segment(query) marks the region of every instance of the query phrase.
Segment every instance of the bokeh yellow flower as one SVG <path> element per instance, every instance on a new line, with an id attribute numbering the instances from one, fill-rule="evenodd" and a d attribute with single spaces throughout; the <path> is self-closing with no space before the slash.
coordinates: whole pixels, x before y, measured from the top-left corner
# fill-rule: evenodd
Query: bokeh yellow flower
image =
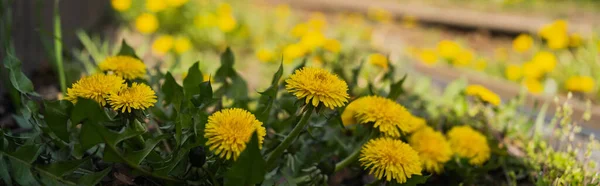
<path id="1" fill-rule="evenodd" d="M 464 67 L 470 65 L 474 58 L 474 55 L 472 51 L 468 49 L 462 49 L 456 56 L 452 62 L 453 65 L 459 67 Z"/>
<path id="2" fill-rule="evenodd" d="M 523 69 L 523 75 L 525 78 L 534 79 L 538 79 L 542 77 L 545 73 L 545 71 L 541 66 L 536 63 L 532 62 L 534 61 L 530 61 L 525 63 L 524 63 L 522 67 Z"/>
<path id="3" fill-rule="evenodd" d="M 192 44 L 189 38 L 183 36 L 179 36 L 174 42 L 174 48 L 176 53 L 178 54 L 182 54 L 188 51 L 192 48 Z"/>
<path id="4" fill-rule="evenodd" d="M 462 50 L 462 48 L 456 42 L 448 40 L 441 40 L 437 45 L 437 51 L 439 55 L 443 58 L 451 60 L 457 57 L 458 55 Z"/>
<path id="5" fill-rule="evenodd" d="M 284 62 L 289 63 L 300 57 L 304 56 L 306 54 L 307 50 L 303 45 L 299 44 L 288 44 L 283 50 Z"/>
<path id="6" fill-rule="evenodd" d="M 391 13 L 386 10 L 382 8 L 376 7 L 369 7 L 367 13 L 369 18 L 375 21 L 382 23 L 387 23 L 391 22 L 393 18 Z"/>
<path id="7" fill-rule="evenodd" d="M 441 133 L 427 126 L 420 129 L 410 136 L 408 140 L 410 145 L 419 155 L 421 161 L 425 170 L 429 172 L 438 174 L 442 173 L 444 168 L 444 164 L 450 160 L 453 154 L 450 145 L 445 136 Z"/>
<path id="8" fill-rule="evenodd" d="M 368 56 L 368 62 L 371 64 L 386 70 L 389 68 L 389 63 L 387 57 L 382 54 L 378 53 L 373 53 Z"/>
<path id="9" fill-rule="evenodd" d="M 297 38 L 299 38 L 305 35 L 306 32 L 308 32 L 308 25 L 307 25 L 304 23 L 298 23 L 300 24 L 296 24 L 292 29 L 290 33 L 291 33 L 291 35 Z"/>
<path id="10" fill-rule="evenodd" d="M 217 10 L 217 14 L 222 15 L 227 15 L 232 14 L 233 10 L 232 12 L 233 9 L 229 3 L 222 3 L 218 6 Z"/>
<path id="11" fill-rule="evenodd" d="M 533 39 L 530 35 L 526 34 L 521 34 L 515 38 L 512 45 L 514 50 L 520 53 L 523 53 L 528 51 L 533 45 Z"/>
<path id="12" fill-rule="evenodd" d="M 166 0 L 167 4 L 172 7 L 179 7 L 183 5 L 189 1 L 187 0 Z"/>
<path id="13" fill-rule="evenodd" d="M 415 130 L 418 126 L 412 119 L 413 116 L 401 105 L 387 98 L 376 96 L 366 96 L 357 99 L 349 104 L 342 114 L 342 120 L 345 126 L 355 124 L 373 124 L 374 127 L 387 136 L 396 137 L 400 137 L 401 132 L 408 133 Z"/>
<path id="14" fill-rule="evenodd" d="M 537 53 L 536 53 L 532 60 L 532 62 L 539 66 L 539 68 L 543 70 L 545 72 L 551 72 L 555 69 L 557 62 L 557 61 L 556 57 L 552 53 L 545 51 L 541 51 Z"/>
<path id="15" fill-rule="evenodd" d="M 155 15 L 147 13 L 142 14 L 136 18 L 135 22 L 135 26 L 138 31 L 143 34 L 149 34 L 153 33 L 157 30 L 159 26 L 159 22 Z"/>
<path id="16" fill-rule="evenodd" d="M 421 62 L 426 63 L 424 64 L 432 65 L 436 63 L 437 63 L 438 59 L 437 53 L 432 49 L 423 49 L 419 51 L 418 56 Z"/>
<path id="17" fill-rule="evenodd" d="M 339 53 L 341 49 L 341 44 L 338 40 L 334 39 L 326 39 L 323 48 L 333 53 Z"/>
<path id="18" fill-rule="evenodd" d="M 567 21 L 563 20 L 557 20 L 549 24 L 544 25 L 539 31 L 538 33 L 542 38 L 546 39 L 548 47 L 554 50 L 566 48 L 569 44 L 568 28 L 568 24 Z"/>
<path id="19" fill-rule="evenodd" d="M 530 78 L 525 78 L 525 81 L 524 79 L 523 83 L 529 93 L 536 95 L 542 93 L 544 89 L 544 88 L 542 84 L 538 79 Z"/>
<path id="20" fill-rule="evenodd" d="M 271 50 L 264 48 L 262 48 L 258 50 L 257 49 L 256 56 L 260 61 L 265 62 L 271 62 L 273 60 L 274 56 L 273 50 L 272 52 Z"/>
<path id="21" fill-rule="evenodd" d="M 576 33 L 574 33 L 570 35 L 569 40 L 569 47 L 571 47 L 575 48 L 581 46 L 583 42 L 583 40 L 580 34 Z"/>
<path id="22" fill-rule="evenodd" d="M 347 101 L 348 103 L 348 87 L 346 83 L 336 75 L 331 73 L 326 70 L 319 68 L 306 67 L 296 70 L 286 81 L 286 90 L 290 93 L 294 94 L 298 99 L 304 99 L 306 104 L 312 104 L 315 108 L 321 104 L 331 109 L 338 107 L 344 106 Z"/>
<path id="23" fill-rule="evenodd" d="M 491 155 L 490 148 L 487 141 L 486 136 L 468 126 L 464 125 L 465 126 L 456 126 L 451 129 L 447 134 L 450 143 L 451 149 L 456 154 L 460 157 L 469 159 L 469 163 L 472 165 L 482 165 L 489 159 Z"/>
<path id="24" fill-rule="evenodd" d="M 200 29 L 212 27 L 217 25 L 217 16 L 211 13 L 202 13 L 204 14 L 199 14 L 194 17 L 194 25 L 198 28 Z"/>
<path id="25" fill-rule="evenodd" d="M 593 78 L 589 76 L 571 76 L 565 83 L 565 88 L 570 91 L 588 93 L 593 91 L 595 86 L 595 83 Z"/>
<path id="26" fill-rule="evenodd" d="M 111 4 L 114 9 L 120 12 L 126 11 L 127 10 L 131 7 L 132 1 L 133 0 L 111 0 Z"/>
<path id="27" fill-rule="evenodd" d="M 158 37 L 157 37 L 152 44 L 152 51 L 157 54 L 159 55 L 163 55 L 169 52 L 173 46 L 174 40 L 174 39 L 172 36 L 168 35 L 162 35 Z"/>
<path id="28" fill-rule="evenodd" d="M 237 26 L 237 22 L 235 17 L 231 14 L 220 14 L 222 15 L 218 15 L 217 22 L 218 27 L 221 31 L 226 32 L 230 32 L 234 30 Z"/>
<path id="29" fill-rule="evenodd" d="M 154 92 L 148 85 L 139 83 L 133 83 L 130 87 L 124 88 L 119 91 L 115 93 L 110 94 L 108 100 L 113 110 L 122 112 L 123 113 L 127 112 L 130 113 L 132 109 L 143 110 L 147 108 L 152 107 L 156 102 L 157 97 Z"/>
<path id="30" fill-rule="evenodd" d="M 266 130 L 263 126 L 262 122 L 258 121 L 254 115 L 247 111 L 239 108 L 234 108 L 230 109 L 224 109 L 216 112 L 209 116 L 204 132 L 204 136 L 207 140 L 206 144 L 212 152 L 219 156 L 228 160 L 232 158 L 236 161 L 239 156 L 251 139 L 253 133 L 256 132 L 259 144 L 259 148 L 261 148 L 264 141 L 264 137 L 266 134 Z"/>
<path id="31" fill-rule="evenodd" d="M 480 99 L 480 100 L 491 104 L 497 106 L 501 103 L 501 100 L 499 96 L 493 92 L 481 85 L 470 85 L 464 90 L 467 95 L 476 97 Z"/>
<path id="32" fill-rule="evenodd" d="M 407 144 L 399 140 L 388 138 L 379 138 L 370 140 L 362 147 L 359 161 L 364 169 L 369 170 L 369 174 L 374 175 L 377 179 L 382 180 L 384 179 L 389 182 L 393 179 L 395 179 L 397 183 L 405 183 L 407 179 L 412 177 L 412 175 L 421 175 L 422 168 L 422 164 L 419 158 L 418 153 Z"/>
<path id="33" fill-rule="evenodd" d="M 305 35 L 301 37 L 300 44 L 304 45 L 305 48 L 311 51 L 315 50 L 315 49 L 324 45 L 325 43 L 326 38 L 325 37 L 320 31 L 311 30 L 303 34 Z"/>
<path id="34" fill-rule="evenodd" d="M 146 4 L 145 5 L 147 10 L 151 12 L 159 12 L 165 10 L 168 6 L 166 0 L 146 0 Z"/>
<path id="35" fill-rule="evenodd" d="M 512 64 L 508 64 L 505 69 L 505 77 L 509 80 L 513 81 L 517 81 L 521 79 L 523 75 L 523 70 L 521 66 L 520 65 Z"/>
<path id="36" fill-rule="evenodd" d="M 427 123 L 426 120 L 420 117 L 412 115 L 409 119 L 409 121 L 411 124 L 413 129 L 411 130 L 405 131 L 408 133 L 412 133 L 424 127 L 427 127 Z"/>
<path id="37" fill-rule="evenodd" d="M 309 28 L 310 29 L 316 31 L 321 31 L 325 29 L 327 24 L 327 22 L 326 18 L 324 14 L 320 12 L 316 12 L 311 14 L 309 19 L 306 23 Z"/>
<path id="38" fill-rule="evenodd" d="M 133 57 L 127 56 L 112 56 L 107 58 L 98 65 L 100 70 L 105 71 L 111 72 L 125 79 L 130 80 L 144 77 L 146 74 L 146 67 L 144 63 L 140 60 Z"/>
<path id="39" fill-rule="evenodd" d="M 80 79 L 72 85 L 72 87 L 67 89 L 67 95 L 65 99 L 70 101 L 76 103 L 78 98 L 92 99 L 97 102 L 102 106 L 106 105 L 106 99 L 112 94 L 117 92 L 126 86 L 125 84 L 125 80 L 120 77 L 113 75 L 107 75 L 102 73 L 98 73 L 93 75 L 84 77 Z"/>

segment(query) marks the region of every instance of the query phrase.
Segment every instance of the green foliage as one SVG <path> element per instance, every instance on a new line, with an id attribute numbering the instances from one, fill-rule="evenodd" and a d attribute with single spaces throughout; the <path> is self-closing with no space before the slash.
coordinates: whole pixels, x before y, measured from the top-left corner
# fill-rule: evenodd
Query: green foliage
<path id="1" fill-rule="evenodd" d="M 256 133 L 253 133 L 252 137 L 246 148 L 240 155 L 237 161 L 230 168 L 225 175 L 225 186 L 250 185 L 259 183 L 263 181 L 266 173 L 266 163 L 261 154 L 259 147 L 258 138 Z"/>

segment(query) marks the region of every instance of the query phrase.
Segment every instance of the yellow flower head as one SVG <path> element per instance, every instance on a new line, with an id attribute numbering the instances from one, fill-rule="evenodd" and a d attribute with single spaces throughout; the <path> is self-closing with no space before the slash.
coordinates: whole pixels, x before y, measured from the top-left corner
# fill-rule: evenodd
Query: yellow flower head
<path id="1" fill-rule="evenodd" d="M 461 49 L 456 55 L 452 63 L 454 66 L 463 67 L 468 66 L 473 61 L 474 57 L 474 55 L 472 51 L 467 49 Z"/>
<path id="2" fill-rule="evenodd" d="M 334 39 L 326 39 L 323 47 L 327 50 L 333 53 L 339 53 L 341 49 L 341 44 L 338 40 Z"/>
<path id="3" fill-rule="evenodd" d="M 270 50 L 265 48 L 261 48 L 256 52 L 256 56 L 260 61 L 265 62 L 270 62 L 272 61 L 274 57 L 274 53 Z"/>
<path id="4" fill-rule="evenodd" d="M 570 35 L 569 40 L 569 47 L 573 47 L 573 48 L 581 46 L 583 42 L 583 40 L 580 34 L 576 33 L 574 33 Z"/>
<path id="5" fill-rule="evenodd" d="M 423 164 L 424 169 L 429 172 L 439 174 L 443 171 L 444 164 L 450 160 L 453 154 L 451 149 L 450 144 L 442 133 L 436 131 L 430 127 L 424 127 L 412 134 L 408 140 L 410 145 L 419 155 L 420 159 Z"/>
<path id="6" fill-rule="evenodd" d="M 228 15 L 219 15 L 217 19 L 217 24 L 219 29 L 224 32 L 230 32 L 234 30 L 237 26 L 237 22 L 234 16 L 230 14 L 226 14 Z"/>
<path id="7" fill-rule="evenodd" d="M 301 37 L 300 44 L 304 45 L 304 47 L 312 51 L 313 50 L 324 45 L 326 39 L 324 35 L 320 31 L 316 31 L 312 30 L 305 33 L 304 36 Z"/>
<path id="8" fill-rule="evenodd" d="M 367 13 L 369 18 L 375 21 L 377 21 L 381 23 L 387 23 L 391 22 L 393 18 L 390 12 L 382 8 L 375 7 L 371 7 L 368 9 L 368 13 Z"/>
<path id="9" fill-rule="evenodd" d="M 409 122 L 410 122 L 412 126 L 414 126 L 412 130 L 407 131 L 405 132 L 411 133 L 419 130 L 424 127 L 427 127 L 427 122 L 426 120 L 422 118 L 417 116 L 411 115 Z"/>
<path id="10" fill-rule="evenodd" d="M 71 88 L 67 89 L 67 95 L 66 99 L 76 104 L 78 98 L 82 98 L 91 99 L 99 103 L 103 106 L 106 105 L 106 99 L 112 94 L 117 92 L 126 86 L 125 84 L 125 80 L 120 77 L 113 75 L 108 75 L 101 73 L 88 76 L 84 77 L 79 80 L 73 84 Z"/>
<path id="11" fill-rule="evenodd" d="M 146 4 L 145 5 L 147 10 L 151 12 L 159 12 L 165 10 L 167 7 L 168 6 L 166 0 L 146 0 Z"/>
<path id="12" fill-rule="evenodd" d="M 174 40 L 174 39 L 172 36 L 168 35 L 162 35 L 156 38 L 152 44 L 152 51 L 157 54 L 159 55 L 163 55 L 170 51 L 173 46 Z"/>
<path id="13" fill-rule="evenodd" d="M 429 65 L 433 65 L 433 64 L 437 63 L 438 59 L 438 57 L 435 51 L 436 50 L 430 49 L 422 49 L 418 54 L 419 59 L 424 63 Z"/>
<path id="14" fill-rule="evenodd" d="M 133 0 L 111 0 L 111 4 L 114 9 L 120 12 L 126 11 L 127 10 L 131 7 L 132 1 Z"/>
<path id="15" fill-rule="evenodd" d="M 156 102 L 157 95 L 156 97 L 155 93 L 148 85 L 144 84 L 133 83 L 130 87 L 124 88 L 117 92 L 110 95 L 108 100 L 113 110 L 117 111 L 121 110 L 124 114 L 126 110 L 129 114 L 132 109 L 144 110 L 145 109 L 153 106 Z"/>
<path id="16" fill-rule="evenodd" d="M 527 89 L 529 93 L 537 95 L 544 91 L 544 87 L 540 81 L 538 79 L 526 78 L 523 82 L 524 85 Z"/>
<path id="17" fill-rule="evenodd" d="M 483 101 L 491 104 L 497 106 L 501 103 L 501 100 L 499 96 L 493 92 L 481 85 L 469 85 L 466 89 L 465 91 L 467 95 L 473 96 L 478 98 Z"/>
<path id="18" fill-rule="evenodd" d="M 221 158 L 238 160 L 237 159 L 243 150 L 244 151 L 251 138 L 253 133 L 256 132 L 257 134 L 259 145 L 261 149 L 266 131 L 261 122 L 256 119 L 254 115 L 247 111 L 239 108 L 233 108 L 231 109 L 225 109 L 214 113 L 208 118 L 208 122 L 206 125 L 204 137 L 208 139 L 206 143 L 210 150 L 221 157 Z"/>
<path id="19" fill-rule="evenodd" d="M 557 61 L 556 57 L 552 53 L 545 51 L 541 51 L 537 53 L 536 53 L 532 60 L 532 62 L 539 66 L 544 72 L 551 72 L 555 69 L 557 62 Z"/>
<path id="20" fill-rule="evenodd" d="M 447 40 L 441 40 L 437 45 L 437 51 L 441 57 L 448 59 L 453 59 L 457 57 L 458 55 L 462 50 L 460 46 L 460 45 L 453 41 Z"/>
<path id="21" fill-rule="evenodd" d="M 364 169 L 368 169 L 369 173 L 381 180 L 392 181 L 390 180 L 395 179 L 397 183 L 405 183 L 407 179 L 412 177 L 412 175 L 421 175 L 422 167 L 421 161 L 416 151 L 412 149 L 409 145 L 399 140 L 388 138 L 379 138 L 377 139 L 373 139 L 369 141 L 362 147 L 359 161 Z"/>
<path id="22" fill-rule="evenodd" d="M 293 27 L 291 31 L 291 35 L 297 38 L 299 38 L 305 35 L 306 32 L 308 32 L 308 25 L 304 23 L 299 23 Z"/>
<path id="23" fill-rule="evenodd" d="M 539 35 L 543 38 L 547 40 L 547 44 L 549 48 L 554 50 L 566 48 L 569 44 L 568 28 L 568 24 L 567 21 L 563 20 L 557 20 L 552 23 L 546 25 L 541 28 L 539 32 Z"/>
<path id="24" fill-rule="evenodd" d="M 326 107 L 331 108 L 344 106 L 347 101 L 348 103 L 348 87 L 346 83 L 337 76 L 325 70 L 320 68 L 305 67 L 297 70 L 286 81 L 286 87 L 287 91 L 294 94 L 299 99 L 305 99 L 306 104 L 312 103 L 312 105 L 316 107 L 322 102 Z"/>
<path id="25" fill-rule="evenodd" d="M 577 92 L 581 92 L 588 93 L 593 91 L 594 89 L 595 83 L 593 78 L 589 76 L 571 76 L 565 83 L 565 88 L 570 91 Z"/>
<path id="26" fill-rule="evenodd" d="M 401 105 L 387 98 L 376 96 L 366 96 L 357 99 L 349 104 L 342 114 L 342 120 L 346 126 L 358 123 L 363 124 L 373 124 L 373 127 L 376 128 L 385 135 L 393 137 L 400 137 L 400 131 L 407 133 L 415 130 L 418 126 L 412 119 L 413 116 Z"/>
<path id="27" fill-rule="evenodd" d="M 468 126 L 454 126 L 447 134 L 450 144 L 452 151 L 462 158 L 468 158 L 470 164 L 475 165 L 481 165 L 487 161 L 490 157 L 490 148 L 487 141 L 486 137 L 484 135 Z"/>
<path id="28" fill-rule="evenodd" d="M 149 34 L 153 33 L 158 29 L 159 23 L 159 22 L 155 15 L 147 13 L 142 14 L 136 18 L 135 22 L 135 26 L 138 31 L 143 34 Z"/>
<path id="29" fill-rule="evenodd" d="M 305 45 L 297 44 L 289 44 L 291 45 L 287 45 L 283 50 L 284 61 L 287 63 L 292 62 L 292 61 L 305 55 L 307 51 L 307 49 L 303 46 Z"/>
<path id="30" fill-rule="evenodd" d="M 174 44 L 174 48 L 176 53 L 181 54 L 182 54 L 188 51 L 192 48 L 192 44 L 190 40 L 186 37 L 181 36 L 176 39 L 175 38 Z"/>
<path id="31" fill-rule="evenodd" d="M 523 75 L 523 70 L 521 67 L 521 66 L 514 64 L 510 64 L 506 66 L 505 71 L 505 77 L 509 80 L 513 81 L 517 81 L 521 79 Z"/>
<path id="32" fill-rule="evenodd" d="M 370 55 L 369 54 L 368 59 L 369 63 L 371 64 L 387 70 L 389 67 L 389 65 L 387 57 L 382 54 L 378 53 L 374 53 Z"/>
<path id="33" fill-rule="evenodd" d="M 538 79 L 542 77 L 545 73 L 545 70 L 540 66 L 536 63 L 532 61 L 531 61 L 523 64 L 523 75 L 525 78 L 532 79 Z"/>
<path id="34" fill-rule="evenodd" d="M 146 67 L 143 62 L 138 59 L 128 56 L 111 56 L 113 57 L 108 57 L 102 62 L 98 65 L 100 70 L 113 72 L 115 74 L 124 78 L 130 80 L 144 77 L 146 73 Z"/>
<path id="35" fill-rule="evenodd" d="M 513 50 L 514 50 L 520 53 L 523 53 L 527 51 L 532 47 L 533 43 L 533 39 L 530 35 L 526 34 L 520 34 L 520 35 L 516 37 L 513 41 Z"/>
<path id="36" fill-rule="evenodd" d="M 187 0 L 166 0 L 167 4 L 172 7 L 179 7 L 183 5 L 189 1 Z"/>
<path id="37" fill-rule="evenodd" d="M 310 18 L 307 22 L 308 27 L 313 30 L 321 31 L 322 30 L 326 27 L 327 23 L 327 21 L 324 14 L 320 12 L 315 12 L 310 15 Z"/>

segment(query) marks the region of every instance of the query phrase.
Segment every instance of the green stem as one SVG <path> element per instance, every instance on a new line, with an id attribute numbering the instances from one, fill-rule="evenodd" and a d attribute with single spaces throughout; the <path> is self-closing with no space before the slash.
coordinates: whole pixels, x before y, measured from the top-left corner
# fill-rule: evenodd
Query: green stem
<path id="1" fill-rule="evenodd" d="M 55 35 L 54 42 L 55 56 L 57 68 L 58 69 L 60 85 L 63 96 L 64 95 L 66 94 L 66 81 L 63 64 L 62 53 L 62 42 L 61 25 L 59 7 L 59 1 L 61 0 L 55 0 L 54 7 L 54 37 Z"/>
<path id="2" fill-rule="evenodd" d="M 366 138 L 362 141 L 360 146 L 353 151 L 355 152 L 353 152 L 343 160 L 339 162 L 336 164 L 334 172 L 338 172 L 339 171 L 358 160 L 362 146 L 365 143 L 376 135 L 376 129 L 372 129 L 370 133 L 367 138 Z"/>
<path id="3" fill-rule="evenodd" d="M 295 140 L 299 135 L 303 129 L 308 123 L 308 121 L 313 111 L 314 107 L 310 105 L 307 105 L 307 108 L 303 115 L 301 119 L 298 123 L 288 135 L 273 151 L 268 157 L 266 163 L 268 169 L 271 170 L 274 168 L 273 164 L 282 154 Z"/>

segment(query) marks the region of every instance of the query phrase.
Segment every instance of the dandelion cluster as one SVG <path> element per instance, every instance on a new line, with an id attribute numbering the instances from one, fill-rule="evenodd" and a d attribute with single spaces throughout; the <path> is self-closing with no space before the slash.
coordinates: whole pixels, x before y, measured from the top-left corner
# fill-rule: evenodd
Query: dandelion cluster
<path id="1" fill-rule="evenodd" d="M 257 134 L 259 144 L 259 148 L 261 148 L 266 134 L 266 129 L 262 126 L 262 122 L 258 121 L 253 114 L 245 110 L 237 108 L 233 108 L 231 109 L 225 109 L 214 113 L 208 118 L 208 122 L 206 125 L 204 137 L 208 139 L 206 143 L 210 150 L 222 158 L 236 160 L 249 142 L 254 132 L 258 133 Z"/>
<path id="2" fill-rule="evenodd" d="M 381 180 L 384 179 L 387 181 L 394 179 L 399 183 L 405 183 L 407 179 L 412 177 L 412 175 L 421 175 L 422 165 L 417 152 L 407 144 L 399 140 L 388 138 L 379 138 L 377 139 L 373 139 L 368 142 L 362 147 L 359 161 L 364 168 L 369 170 L 369 173 Z"/>
<path id="3" fill-rule="evenodd" d="M 349 104 L 341 115 L 344 125 L 361 124 L 373 124 L 373 127 L 377 129 L 385 135 L 393 137 L 399 137 L 401 133 L 400 131 L 407 133 L 416 129 L 418 121 L 413 121 L 413 116 L 401 105 L 389 99 L 377 96 L 366 96 L 357 99 Z"/>
<path id="4" fill-rule="evenodd" d="M 409 143 L 412 148 L 418 153 L 424 168 L 428 172 L 440 174 L 443 170 L 444 164 L 450 160 L 453 154 L 449 143 L 445 137 L 442 133 L 436 131 L 430 127 L 423 127 L 411 135 L 409 139 Z"/>
<path id="5" fill-rule="evenodd" d="M 125 80 L 118 76 L 114 75 L 100 74 L 102 73 L 84 77 L 79 80 L 73 84 L 71 88 L 67 89 L 67 94 L 66 99 L 76 104 L 78 98 L 82 98 L 91 99 L 97 102 L 102 106 L 106 105 L 107 101 L 106 100 L 110 95 L 119 91 L 127 85 L 124 84 Z"/>
<path id="6" fill-rule="evenodd" d="M 499 96 L 493 92 L 481 85 L 470 85 L 465 89 L 466 94 L 472 96 L 476 97 L 485 102 L 497 106 L 501 103 L 501 100 Z"/>
<path id="7" fill-rule="evenodd" d="M 460 157 L 469 159 L 469 163 L 473 165 L 481 165 L 487 161 L 490 157 L 490 148 L 487 141 L 486 137 L 484 135 L 468 126 L 456 126 L 451 129 L 447 134 L 450 143 L 451 149 L 454 153 Z"/>
<path id="8" fill-rule="evenodd" d="M 286 81 L 286 87 L 287 91 L 293 94 L 300 99 L 304 99 L 306 104 L 311 104 L 316 107 L 322 103 L 324 106 L 332 109 L 336 107 L 344 106 L 348 98 L 348 87 L 346 83 L 337 76 L 323 69 L 310 67 L 306 67 L 296 70 Z"/>
<path id="9" fill-rule="evenodd" d="M 119 76 L 125 78 L 123 79 L 131 80 L 144 77 L 146 73 L 146 67 L 142 61 L 133 57 L 129 56 L 114 56 L 112 57 L 108 57 L 102 62 L 98 65 L 100 70 L 107 72 L 111 72 Z"/>

